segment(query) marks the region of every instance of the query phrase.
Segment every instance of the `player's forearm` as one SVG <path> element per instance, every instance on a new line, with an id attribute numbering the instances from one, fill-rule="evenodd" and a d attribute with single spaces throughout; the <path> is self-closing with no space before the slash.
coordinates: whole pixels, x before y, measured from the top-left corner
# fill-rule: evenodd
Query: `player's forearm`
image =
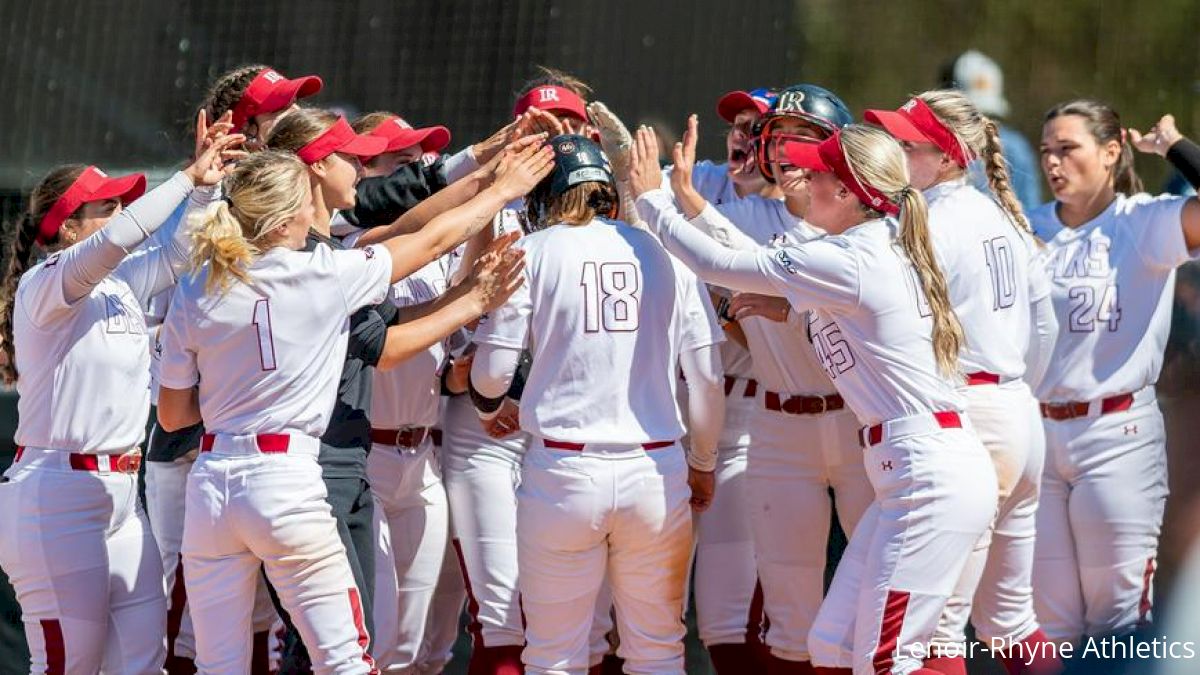
<path id="1" fill-rule="evenodd" d="M 461 285 L 451 289 L 437 300 L 427 303 L 419 310 L 419 315 L 414 317 L 405 316 L 401 324 L 388 328 L 385 346 L 377 367 L 381 370 L 387 370 L 428 349 L 433 345 L 443 340 L 460 328 L 479 317 L 482 312 L 482 308 L 466 287 Z"/>
<path id="2" fill-rule="evenodd" d="M 126 257 L 157 230 L 193 190 L 193 183 L 184 172 L 178 172 L 172 178 L 129 205 L 105 225 L 103 229 L 67 250 L 60 258 L 60 264 L 65 266 L 63 278 L 65 299 L 72 303 L 88 295 L 92 289 L 117 268 Z"/>
<path id="3" fill-rule="evenodd" d="M 722 245 L 731 249 L 753 251 L 759 248 L 758 244 L 735 226 L 728 218 L 709 203 L 704 202 L 704 207 L 695 217 L 690 219 L 692 225 Z"/>
<path id="4" fill-rule="evenodd" d="M 157 415 L 160 426 L 166 431 L 171 432 L 197 424 L 202 421 L 198 399 L 198 390 L 195 386 L 187 389 L 174 389 L 160 386 L 157 408 Z"/>
<path id="5" fill-rule="evenodd" d="M 1051 299 L 1048 295 L 1030 305 L 1031 319 L 1031 332 L 1030 343 L 1026 353 L 1026 370 L 1024 379 L 1031 388 L 1036 390 L 1044 377 L 1049 366 L 1058 331 L 1058 324 Z"/>
<path id="6" fill-rule="evenodd" d="M 691 446 L 688 462 L 691 467 L 700 471 L 714 471 L 717 459 L 717 446 L 724 423 L 725 409 L 725 397 L 723 387 L 723 373 L 718 346 L 712 345 L 692 350 L 687 350 L 680 354 L 680 362 L 688 388 L 689 435 Z"/>
<path id="7" fill-rule="evenodd" d="M 638 197 L 637 206 L 640 215 L 659 236 L 665 248 L 696 273 L 699 278 L 707 283 L 735 290 L 772 295 L 779 292 L 760 270 L 757 263 L 758 252 L 729 250 L 688 223 L 675 207 L 669 193 L 661 190 L 651 190 Z"/>
<path id="8" fill-rule="evenodd" d="M 470 386 L 479 397 L 490 400 L 500 400 L 508 393 L 520 359 L 521 350 L 480 343 L 477 348 L 470 372 Z"/>
<path id="9" fill-rule="evenodd" d="M 507 199 L 498 189 L 489 188 L 480 192 L 464 204 L 440 214 L 434 218 L 419 231 L 414 234 L 391 238 L 384 242 L 392 255 L 393 267 L 391 281 L 395 282 L 406 277 L 446 253 L 491 224 L 493 217 L 505 206 Z M 452 188 L 448 188 L 439 194 L 443 194 Z"/>

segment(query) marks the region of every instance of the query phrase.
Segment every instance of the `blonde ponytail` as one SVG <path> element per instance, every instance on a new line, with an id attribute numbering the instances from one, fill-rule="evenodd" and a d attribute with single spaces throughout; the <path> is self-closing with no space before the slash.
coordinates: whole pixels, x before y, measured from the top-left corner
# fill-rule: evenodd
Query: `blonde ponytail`
<path id="1" fill-rule="evenodd" d="M 1008 163 L 1003 157 L 998 128 L 994 121 L 982 114 L 962 92 L 955 90 L 935 90 L 922 93 L 917 96 L 932 110 L 934 114 L 970 153 L 983 160 L 990 188 L 1001 207 L 1005 211 L 1014 227 L 1032 236 L 1032 230 L 1012 187 Z"/>
<path id="2" fill-rule="evenodd" d="M 956 375 L 959 352 L 965 340 L 963 330 L 950 302 L 948 285 L 934 254 L 929 227 L 927 205 L 921 192 L 910 187 L 902 190 L 898 200 L 901 205 L 899 242 L 913 265 L 932 313 L 933 326 L 932 337 L 934 352 L 939 369 L 944 375 L 951 376 Z"/>
<path id="3" fill-rule="evenodd" d="M 226 195 L 198 216 L 203 221 L 194 229 L 192 263 L 194 270 L 209 266 L 204 290 L 209 294 L 226 292 L 234 279 L 250 285 L 249 267 L 261 253 L 277 243 L 279 236 L 277 230 L 298 214 L 309 197 L 307 169 L 293 154 L 265 150 L 239 162 L 235 170 L 222 183 Z"/>
<path id="4" fill-rule="evenodd" d="M 934 253 L 928 221 L 928 208 L 922 193 L 910 185 L 905 155 L 897 141 L 881 129 L 861 124 L 853 124 L 841 129 L 842 143 L 850 169 L 860 181 L 875 188 L 900 207 L 898 241 L 912 265 L 932 313 L 932 344 L 939 371 L 946 377 L 957 377 L 959 352 L 965 340 L 962 328 L 950 302 L 948 286 Z"/>

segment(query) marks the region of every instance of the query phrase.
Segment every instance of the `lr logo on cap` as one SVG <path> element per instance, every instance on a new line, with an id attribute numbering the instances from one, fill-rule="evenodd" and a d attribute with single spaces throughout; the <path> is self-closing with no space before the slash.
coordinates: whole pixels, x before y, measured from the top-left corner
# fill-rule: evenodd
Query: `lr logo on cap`
<path id="1" fill-rule="evenodd" d="M 911 99 L 900 108 L 903 110 L 911 113 L 915 107 L 917 103 L 917 99 Z"/>
<path id="2" fill-rule="evenodd" d="M 539 90 L 539 103 L 556 102 L 560 101 L 558 92 L 553 88 L 543 88 Z"/>
<path id="3" fill-rule="evenodd" d="M 273 84 L 285 79 L 282 75 L 277 72 L 273 70 L 268 70 L 263 73 L 264 79 Z"/>
<path id="4" fill-rule="evenodd" d="M 393 121 L 401 128 L 406 130 L 414 128 L 402 118 L 396 117 Z"/>
<path id="5" fill-rule="evenodd" d="M 782 94 L 779 99 L 777 106 L 777 110 L 782 111 L 803 111 L 802 104 L 806 97 L 804 91 L 789 91 Z"/>

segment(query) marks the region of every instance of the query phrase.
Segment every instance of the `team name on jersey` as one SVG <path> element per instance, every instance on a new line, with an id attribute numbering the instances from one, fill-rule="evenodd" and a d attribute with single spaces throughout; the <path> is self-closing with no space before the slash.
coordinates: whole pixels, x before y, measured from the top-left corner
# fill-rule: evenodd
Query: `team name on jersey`
<path id="1" fill-rule="evenodd" d="M 1097 234 L 1089 238 L 1079 240 L 1054 249 L 1051 253 L 1049 268 L 1055 280 L 1066 280 L 1078 278 L 1094 278 L 1107 279 L 1110 273 L 1109 254 L 1111 247 L 1111 239 L 1104 234 Z"/>

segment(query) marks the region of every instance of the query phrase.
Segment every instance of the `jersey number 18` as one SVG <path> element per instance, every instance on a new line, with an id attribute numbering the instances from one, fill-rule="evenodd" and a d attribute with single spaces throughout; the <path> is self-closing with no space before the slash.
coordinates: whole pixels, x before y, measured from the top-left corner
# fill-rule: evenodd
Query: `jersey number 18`
<path id="1" fill-rule="evenodd" d="M 600 332 L 601 328 L 609 332 L 630 332 L 638 330 L 639 316 L 639 282 L 637 265 L 629 262 L 618 262 L 598 263 L 584 262 L 580 285 L 583 289 L 584 311 L 584 331 L 590 333 Z"/>

